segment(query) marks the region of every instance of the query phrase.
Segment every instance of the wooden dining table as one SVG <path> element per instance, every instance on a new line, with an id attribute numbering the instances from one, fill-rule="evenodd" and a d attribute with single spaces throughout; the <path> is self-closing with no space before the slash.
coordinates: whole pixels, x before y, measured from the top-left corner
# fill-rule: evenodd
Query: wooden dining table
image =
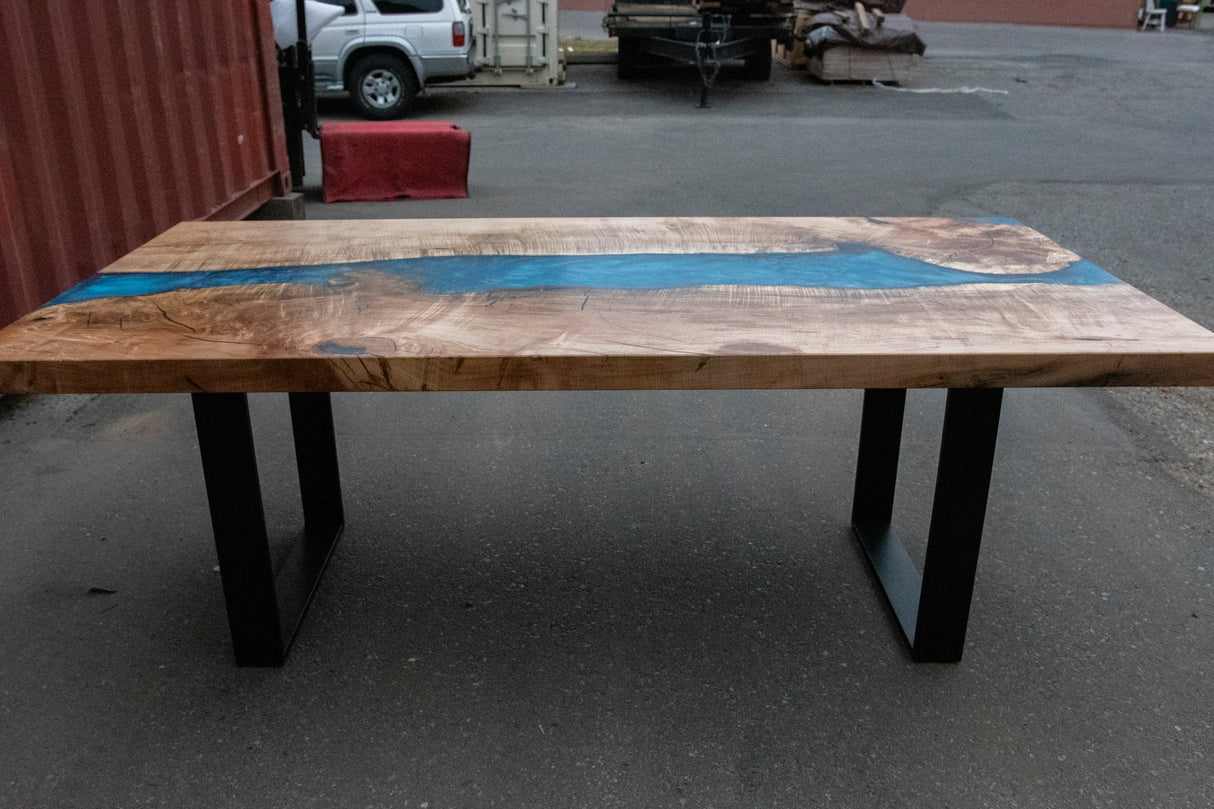
<path id="1" fill-rule="evenodd" d="M 281 665 L 345 523 L 330 396 L 331 392 L 799 389 L 864 389 L 851 521 L 917 661 L 952 662 L 961 658 L 975 579 L 1004 389 L 1025 387 L 1214 385 L 1214 334 L 1035 231 L 1011 220 L 927 218 L 696 218 L 674 217 L 236 222 L 182 222 L 0 332 L 0 393 L 190 393 L 236 661 L 241 665 Z M 270 558 L 247 396 L 259 392 L 288 392 L 305 522 L 304 535 L 283 561 Z M 926 555 L 920 569 L 893 523 L 893 503 L 907 389 L 948 388 Z"/>

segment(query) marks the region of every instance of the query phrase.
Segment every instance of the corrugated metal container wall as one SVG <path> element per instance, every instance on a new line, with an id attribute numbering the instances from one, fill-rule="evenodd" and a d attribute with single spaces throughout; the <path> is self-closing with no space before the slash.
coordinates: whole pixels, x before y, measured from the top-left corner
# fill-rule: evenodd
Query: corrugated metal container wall
<path id="1" fill-rule="evenodd" d="M 181 220 L 242 218 L 273 195 L 288 192 L 290 183 L 269 6 L 267 0 L 5 0 L 0 38 L 0 202 L 0 326 L 29 311 Z"/>

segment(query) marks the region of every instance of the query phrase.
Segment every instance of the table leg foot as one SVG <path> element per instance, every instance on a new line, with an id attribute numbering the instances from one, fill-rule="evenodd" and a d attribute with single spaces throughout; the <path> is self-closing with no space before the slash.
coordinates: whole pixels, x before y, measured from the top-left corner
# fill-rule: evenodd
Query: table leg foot
<path id="1" fill-rule="evenodd" d="M 912 658 L 918 662 L 958 662 L 962 655 L 989 490 L 1002 398 L 1002 389 L 951 389 L 948 396 L 924 570 L 919 571 L 891 522 L 906 391 L 902 390 L 866 390 L 852 519 L 853 527 L 910 646 Z"/>
<path id="2" fill-rule="evenodd" d="M 201 457 L 234 651 L 238 666 L 281 666 L 344 525 L 329 393 L 289 395 L 305 522 L 304 533 L 275 572 L 271 559 L 246 394 L 205 393 L 192 396 Z"/>

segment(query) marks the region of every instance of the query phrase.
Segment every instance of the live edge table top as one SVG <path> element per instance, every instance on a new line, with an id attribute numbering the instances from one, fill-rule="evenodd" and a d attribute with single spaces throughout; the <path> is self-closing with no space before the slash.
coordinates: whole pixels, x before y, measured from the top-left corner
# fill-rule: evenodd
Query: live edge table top
<path id="1" fill-rule="evenodd" d="M 0 392 L 62 393 L 323 391 L 1005 387 L 1113 385 L 1214 385 L 1214 334 L 1037 233 L 1015 222 L 918 218 L 573 218 L 182 223 L 0 332 Z"/>

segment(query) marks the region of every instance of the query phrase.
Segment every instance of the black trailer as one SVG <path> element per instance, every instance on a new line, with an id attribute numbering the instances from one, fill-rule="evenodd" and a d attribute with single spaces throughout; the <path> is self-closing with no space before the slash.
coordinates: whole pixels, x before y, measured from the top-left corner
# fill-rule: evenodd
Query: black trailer
<path id="1" fill-rule="evenodd" d="M 771 73 L 773 40 L 786 38 L 791 32 L 791 4 L 737 0 L 698 4 L 676 4 L 629 0 L 615 2 L 604 23 L 609 35 L 618 39 L 618 74 L 621 79 L 635 78 L 641 72 L 645 56 L 657 56 L 694 64 L 699 68 L 701 79 L 701 106 L 707 106 L 707 94 L 725 60 L 744 59 L 746 75 L 757 80 L 767 80 Z"/>

